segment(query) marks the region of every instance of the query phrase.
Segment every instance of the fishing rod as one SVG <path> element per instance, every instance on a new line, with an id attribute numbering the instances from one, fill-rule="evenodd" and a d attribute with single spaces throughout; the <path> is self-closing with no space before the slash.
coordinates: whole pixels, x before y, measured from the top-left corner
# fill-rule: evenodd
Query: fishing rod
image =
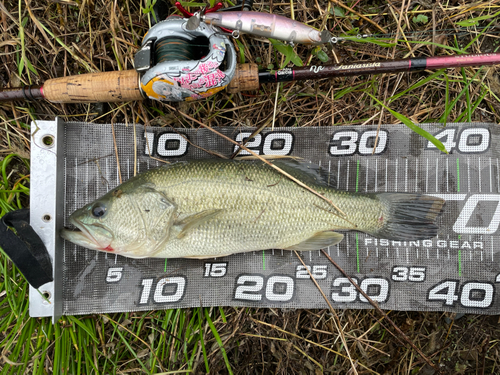
<path id="1" fill-rule="evenodd" d="M 123 102 L 150 99 L 167 102 L 201 100 L 226 89 L 231 93 L 255 90 L 263 83 L 272 83 L 362 75 L 433 70 L 445 68 L 491 65 L 500 64 L 500 53 L 492 53 L 412 58 L 397 60 L 364 61 L 346 64 L 322 65 L 282 69 L 275 71 L 259 71 L 256 64 L 237 64 L 237 55 L 229 36 L 237 37 L 242 33 L 281 40 L 291 44 L 299 43 L 308 45 L 335 44 L 340 38 L 334 37 L 327 31 L 319 31 L 304 24 L 279 15 L 250 11 L 252 1 L 248 0 L 241 5 L 221 10 L 222 4 L 218 3 L 213 8 L 203 9 L 195 14 L 186 11 L 179 3 L 175 4 L 185 17 L 173 15 L 153 26 L 144 37 L 141 46 L 134 59 L 135 70 L 92 73 L 46 80 L 43 85 L 0 89 L 0 102 L 18 100 L 45 100 L 55 103 Z"/>

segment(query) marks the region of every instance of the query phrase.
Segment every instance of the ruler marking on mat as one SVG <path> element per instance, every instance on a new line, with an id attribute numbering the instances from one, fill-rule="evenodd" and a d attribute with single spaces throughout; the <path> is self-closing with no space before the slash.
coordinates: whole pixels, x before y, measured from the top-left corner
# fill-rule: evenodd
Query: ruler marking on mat
<path id="1" fill-rule="evenodd" d="M 67 175 L 68 177 L 67 168 L 67 160 L 65 157 L 64 162 L 64 187 L 68 186 L 67 185 Z M 64 199 L 63 206 L 63 212 L 66 213 L 67 207 L 67 201 L 68 200 Z M 67 224 L 66 223 L 66 215 L 64 215 L 63 221 L 63 225 Z"/>
<path id="2" fill-rule="evenodd" d="M 109 167 L 108 158 L 105 158 L 105 169 L 106 187 L 106 191 L 109 191 L 110 188 L 109 183 L 110 179 L 109 172 Z"/>
<path id="3" fill-rule="evenodd" d="M 67 175 L 68 177 L 67 168 L 67 160 L 68 159 L 64 158 L 64 186 L 66 189 L 67 185 Z M 63 206 L 64 217 L 63 220 L 63 226 L 66 226 L 67 199 L 64 199 Z M 63 241 L 63 263 L 67 262 L 66 261 L 66 241 Z M 66 190 L 64 193 L 66 194 Z"/>
<path id="4" fill-rule="evenodd" d="M 418 163 L 418 159 L 415 159 L 415 192 L 418 192 L 418 170 L 419 166 Z"/>
<path id="5" fill-rule="evenodd" d="M 461 276 L 462 272 L 462 254 L 460 249 L 458 252 L 458 273 L 459 277 Z"/>
<path id="6" fill-rule="evenodd" d="M 89 160 L 85 161 L 85 204 L 89 203 L 89 193 L 88 189 L 89 183 Z M 85 259 L 88 260 L 88 250 L 89 249 L 85 248 Z"/>
<path id="7" fill-rule="evenodd" d="M 349 191 L 349 173 L 350 161 L 348 158 L 347 162 L 346 171 L 345 181 L 346 179 L 346 186 L 345 190 Z"/>
<path id="8" fill-rule="evenodd" d="M 429 160 L 427 157 L 426 162 L 426 177 L 425 192 L 428 192 L 429 173 Z"/>
<path id="9" fill-rule="evenodd" d="M 85 204 L 89 202 L 89 192 L 88 188 L 89 182 L 89 163 L 87 160 L 85 163 L 85 200 Z"/>
<path id="10" fill-rule="evenodd" d="M 406 157 L 405 162 L 405 190 L 403 191 L 408 192 L 408 160 Z"/>
<path id="11" fill-rule="evenodd" d="M 368 177 L 369 169 L 369 159 L 366 159 L 366 167 L 365 171 L 366 169 L 365 182 L 365 192 L 369 191 L 368 190 L 368 185 L 369 175 Z"/>
<path id="12" fill-rule="evenodd" d="M 471 191 L 470 178 L 470 158 L 467 158 L 467 168 L 468 184 L 468 190 L 466 191 L 470 192 Z"/>
<path id="13" fill-rule="evenodd" d="M 340 158 L 338 159 L 337 174 L 337 189 L 339 189 L 340 179 Z"/>
<path id="14" fill-rule="evenodd" d="M 388 190 L 388 159 L 385 160 L 386 162 L 385 168 L 386 166 L 385 171 L 385 192 L 389 191 Z"/>
<path id="15" fill-rule="evenodd" d="M 359 274 L 360 270 L 360 262 L 359 249 L 359 245 L 358 232 L 356 232 L 355 235 L 356 257 L 356 263 L 357 271 Z"/>
<path id="16" fill-rule="evenodd" d="M 493 192 L 492 177 L 492 166 L 491 157 L 489 157 L 489 180 L 490 188 L 490 192 Z"/>
<path id="17" fill-rule="evenodd" d="M 330 186 L 331 176 L 331 160 L 329 160 L 328 165 L 328 183 Z"/>
<path id="18" fill-rule="evenodd" d="M 482 181 L 481 164 L 481 157 L 478 157 L 478 167 L 479 181 L 479 193 L 481 193 L 482 185 Z"/>
<path id="19" fill-rule="evenodd" d="M 77 183 L 78 181 L 78 159 L 79 158 L 75 157 L 75 187 L 78 185 Z M 78 190 L 75 188 L 74 195 L 74 207 L 73 211 L 74 211 L 79 208 L 78 200 L 77 196 Z M 73 249 L 74 260 L 76 263 L 77 255 L 76 246 L 73 246 L 74 250 Z"/>
<path id="20" fill-rule="evenodd" d="M 449 160 L 450 159 L 446 158 L 446 191 L 449 192 Z"/>
<path id="21" fill-rule="evenodd" d="M 396 158 L 395 169 L 395 178 L 394 191 L 397 192 L 398 192 L 398 161 L 400 159 Z"/>
<path id="22" fill-rule="evenodd" d="M 95 193 L 93 197 L 94 198 L 96 198 L 101 195 L 101 185 L 103 185 L 99 183 L 102 179 L 103 176 L 99 166 L 98 161 L 93 162 L 95 163 L 97 168 L 97 172 L 100 176 L 99 175 L 96 179 L 95 177 Z"/>
<path id="23" fill-rule="evenodd" d="M 358 158 L 356 161 L 356 179 L 355 190 L 356 194 L 358 192 L 359 180 L 359 173 L 360 165 L 360 161 Z"/>
<path id="24" fill-rule="evenodd" d="M 438 164 L 439 160 L 440 159 L 436 158 L 436 162 L 435 171 L 436 169 L 435 178 L 435 191 L 438 192 L 439 192 L 438 182 L 439 182 L 438 174 L 439 172 Z"/>

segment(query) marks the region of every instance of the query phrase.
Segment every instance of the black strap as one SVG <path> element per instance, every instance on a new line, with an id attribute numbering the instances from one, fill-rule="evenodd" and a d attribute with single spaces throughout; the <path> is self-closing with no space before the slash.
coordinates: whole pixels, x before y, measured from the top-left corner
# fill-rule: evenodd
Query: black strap
<path id="1" fill-rule="evenodd" d="M 0 221 L 0 245 L 27 280 L 32 287 L 37 288 L 46 283 L 53 281 L 52 272 L 52 267 L 48 252 L 44 244 L 40 238 L 30 225 L 29 222 L 30 216 L 29 209 L 23 209 L 10 212 L 3 216 Z M 8 227 L 12 227 L 17 231 L 17 235 L 12 230 Z"/>

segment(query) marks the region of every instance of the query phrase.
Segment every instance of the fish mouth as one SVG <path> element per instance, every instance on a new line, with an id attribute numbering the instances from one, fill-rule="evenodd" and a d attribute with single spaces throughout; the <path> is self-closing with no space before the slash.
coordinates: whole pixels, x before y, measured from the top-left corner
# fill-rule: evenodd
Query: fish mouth
<path id="1" fill-rule="evenodd" d="M 101 224 L 97 225 L 100 229 L 105 231 L 108 236 L 109 240 L 106 241 L 106 243 L 99 242 L 97 239 L 87 228 L 81 221 L 75 218 L 70 217 L 69 221 L 75 228 L 71 229 L 67 228 L 63 228 L 61 232 L 61 237 L 71 242 L 85 247 L 90 249 L 97 250 L 105 250 L 109 248 L 111 241 L 112 243 L 113 236 L 109 230 Z"/>

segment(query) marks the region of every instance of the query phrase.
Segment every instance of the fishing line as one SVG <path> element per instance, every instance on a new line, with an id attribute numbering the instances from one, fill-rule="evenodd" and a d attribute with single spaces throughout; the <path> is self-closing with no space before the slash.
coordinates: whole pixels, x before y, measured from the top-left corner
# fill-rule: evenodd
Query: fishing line
<path id="1" fill-rule="evenodd" d="M 464 29 L 460 29 L 457 31 L 454 29 L 446 29 L 414 31 L 399 33 L 400 37 L 397 41 L 404 42 L 403 35 L 408 38 L 415 39 L 429 37 L 455 36 L 462 37 L 473 34 L 476 34 L 489 28 L 486 27 L 481 27 L 472 31 Z M 397 35 L 396 33 L 378 34 L 360 34 L 354 35 L 348 35 L 332 36 L 337 41 L 333 44 L 346 42 L 363 43 L 377 43 L 377 41 L 384 42 L 394 42 L 393 38 Z M 176 46 L 179 48 L 183 48 L 185 55 L 194 53 L 197 48 L 207 47 L 207 44 L 199 44 L 195 43 L 189 43 L 189 46 Z M 490 31 L 486 34 L 484 36 L 500 35 L 500 30 L 498 31 Z M 247 47 L 262 47 L 262 44 L 251 43 L 247 43 Z M 220 32 L 216 34 L 234 37 L 232 38 L 236 39 L 240 38 L 228 33 Z M 168 52 L 176 48 L 169 43 L 167 48 Z M 185 44 L 186 40 L 181 42 Z M 162 51 L 159 55 L 163 55 Z M 184 58 L 181 60 L 189 60 Z M 281 43 L 286 44 L 286 42 Z"/>
<path id="2" fill-rule="evenodd" d="M 178 37 L 170 37 L 162 39 L 155 43 L 154 60 L 158 63 L 177 60 L 178 61 L 198 60 L 203 56 L 207 54 L 209 49 L 208 43 L 209 43 L 207 38 L 197 38 L 194 43 L 190 42 L 189 40 Z M 202 39 L 207 42 L 203 43 Z"/>
<path id="3" fill-rule="evenodd" d="M 190 44 L 187 40 L 179 38 L 170 38 L 166 39 L 163 39 L 155 43 L 155 61 L 158 63 L 175 60 L 185 61 L 186 60 L 194 60 L 194 49 L 196 46 Z"/>

